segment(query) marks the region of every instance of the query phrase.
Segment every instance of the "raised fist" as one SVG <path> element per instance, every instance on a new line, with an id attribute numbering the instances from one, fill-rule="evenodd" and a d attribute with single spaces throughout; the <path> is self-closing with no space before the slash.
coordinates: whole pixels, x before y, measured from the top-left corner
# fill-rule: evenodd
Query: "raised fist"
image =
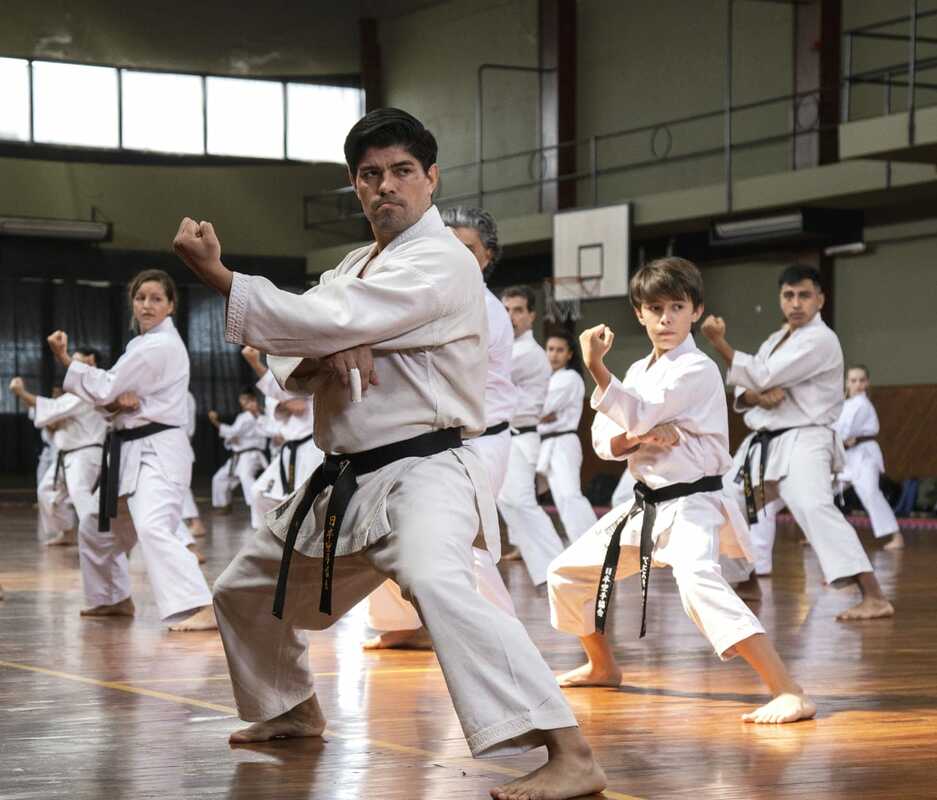
<path id="1" fill-rule="evenodd" d="M 712 315 L 709 315 L 703 322 L 701 326 L 701 331 L 706 338 L 713 342 L 720 340 L 725 338 L 726 330 L 726 324 L 723 318 Z"/>
<path id="2" fill-rule="evenodd" d="M 583 331 L 579 338 L 584 362 L 588 365 L 600 362 L 612 347 L 615 335 L 613 330 L 605 324 L 601 324 Z"/>
<path id="3" fill-rule="evenodd" d="M 198 222 L 185 216 L 182 221 L 172 244 L 173 250 L 191 270 L 201 277 L 220 261 L 221 251 L 220 243 L 210 222 Z"/>
<path id="4" fill-rule="evenodd" d="M 57 330 L 47 337 L 47 342 L 54 354 L 62 354 L 67 353 L 68 345 L 68 336 L 63 330 Z"/>
<path id="5" fill-rule="evenodd" d="M 213 424 L 217 424 L 220 419 L 218 412 L 214 410 L 210 410 L 208 413 L 208 418 Z"/>
<path id="6" fill-rule="evenodd" d="M 24 390 L 24 382 L 22 378 L 16 375 L 11 381 L 9 385 L 10 391 L 16 394 Z"/>

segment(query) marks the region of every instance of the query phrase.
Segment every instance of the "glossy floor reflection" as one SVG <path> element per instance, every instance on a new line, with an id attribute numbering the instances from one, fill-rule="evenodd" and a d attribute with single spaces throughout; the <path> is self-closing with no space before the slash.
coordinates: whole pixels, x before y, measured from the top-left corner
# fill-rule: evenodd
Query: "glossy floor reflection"
<path id="1" fill-rule="evenodd" d="M 135 559 L 135 620 L 79 619 L 81 599 L 76 550 L 39 548 L 34 537 L 35 513 L 27 504 L 3 504 L 0 623 L 0 799 L 43 800 L 50 798 L 234 798 L 238 800 L 484 798 L 490 786 L 539 765 L 544 756 L 471 761 L 433 653 L 363 652 L 358 645 L 367 632 L 359 609 L 313 639 L 311 656 L 322 704 L 331 719 L 325 741 L 282 742 L 230 749 L 226 735 L 237 725 L 220 641 L 215 633 L 171 634 L 160 623 L 138 563 Z M 620 690 L 578 689 L 567 694 L 610 779 L 609 798 L 937 798 L 937 582 L 937 534 L 910 532 L 905 552 L 885 553 L 863 534 L 881 581 L 899 612 L 895 619 L 844 626 L 832 618 L 853 599 L 852 593 L 823 587 L 812 551 L 799 545 L 793 530 L 785 527 L 776 548 L 776 577 L 765 582 L 765 598 L 757 610 L 791 668 L 819 703 L 816 721 L 766 729 L 740 723 L 739 714 L 764 698 L 757 680 L 741 662 L 719 663 L 683 613 L 670 575 L 657 570 L 652 578 L 647 639 L 637 641 L 639 587 L 633 582 L 621 585 L 610 624 L 626 676 Z M 545 592 L 532 589 L 520 562 L 501 565 L 521 616 L 552 668 L 560 672 L 581 662 L 577 642 L 550 629 Z M 206 574 L 215 579 L 249 534 L 246 513 L 204 518 L 211 531 L 200 543 L 207 556 Z"/>

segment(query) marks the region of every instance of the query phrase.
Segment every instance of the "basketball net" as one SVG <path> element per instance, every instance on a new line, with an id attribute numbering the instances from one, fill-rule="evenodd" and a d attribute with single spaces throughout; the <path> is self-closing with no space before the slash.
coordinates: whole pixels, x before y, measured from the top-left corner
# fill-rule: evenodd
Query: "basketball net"
<path id="1" fill-rule="evenodd" d="M 575 276 L 558 277 L 546 278 L 543 283 L 545 306 L 545 320 L 554 323 L 561 323 L 569 321 L 578 321 L 581 317 L 581 300 L 597 297 L 601 286 L 601 278 L 582 278 Z"/>

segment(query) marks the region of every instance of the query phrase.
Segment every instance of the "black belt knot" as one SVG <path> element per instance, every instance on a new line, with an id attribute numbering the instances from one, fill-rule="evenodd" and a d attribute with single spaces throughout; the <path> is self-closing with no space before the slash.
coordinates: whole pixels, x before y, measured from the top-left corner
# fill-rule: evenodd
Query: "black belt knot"
<path id="1" fill-rule="evenodd" d="M 758 490 L 759 490 L 762 508 L 765 504 L 765 473 L 767 465 L 769 444 L 772 440 L 795 428 L 784 428 L 776 430 L 760 430 L 755 432 L 749 442 L 743 465 L 736 477 L 736 481 L 742 479 L 746 508 L 747 520 L 750 525 L 758 522 L 757 505 L 751 469 L 754 448 L 760 445 L 760 466 Z"/>
<path id="2" fill-rule="evenodd" d="M 148 437 L 163 431 L 178 427 L 161 423 L 154 422 L 135 428 L 108 431 L 104 440 L 101 466 L 98 480 L 99 498 L 99 510 L 98 531 L 105 532 L 110 531 L 110 520 L 117 517 L 120 472 L 121 450 L 123 443 Z"/>
<path id="3" fill-rule="evenodd" d="M 280 476 L 284 494 L 291 494 L 295 488 L 296 466 L 296 458 L 299 447 L 313 439 L 314 434 L 310 434 L 300 439 L 285 441 L 282 446 L 279 455 Z M 285 462 L 285 455 L 288 450 L 290 454 L 289 468 L 287 468 Z"/>
<path id="4" fill-rule="evenodd" d="M 642 523 L 640 543 L 640 568 L 642 599 L 641 624 L 639 638 L 644 638 L 646 631 L 646 615 L 649 579 L 652 562 L 653 541 L 652 536 L 657 514 L 657 504 L 699 493 L 722 491 L 722 480 L 721 476 L 706 476 L 692 483 L 677 483 L 654 490 L 639 480 L 634 486 L 635 500 L 631 509 L 615 526 L 606 554 L 602 569 L 596 602 L 595 617 L 596 632 L 604 633 L 606 615 L 610 605 L 621 547 L 621 535 L 628 522 L 640 512 L 644 512 Z"/>
<path id="5" fill-rule="evenodd" d="M 279 620 L 283 618 L 290 562 L 300 528 L 308 515 L 317 496 L 329 486 L 333 489 L 327 506 L 323 535 L 322 580 L 319 609 L 320 613 L 331 615 L 331 589 L 338 537 L 346 511 L 358 486 L 357 476 L 376 471 L 398 460 L 409 457 L 426 457 L 451 449 L 462 447 L 461 428 L 451 428 L 431 432 L 398 442 L 356 453 L 328 455 L 309 480 L 288 524 L 274 598 L 273 613 Z"/>

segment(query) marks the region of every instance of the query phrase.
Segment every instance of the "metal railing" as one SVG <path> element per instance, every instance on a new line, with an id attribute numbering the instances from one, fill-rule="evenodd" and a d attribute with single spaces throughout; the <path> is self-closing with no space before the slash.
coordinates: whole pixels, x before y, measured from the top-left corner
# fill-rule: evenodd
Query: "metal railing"
<path id="1" fill-rule="evenodd" d="M 821 123 L 820 106 L 831 98 L 840 97 L 839 122 L 850 121 L 853 88 L 864 85 L 883 86 L 882 113 L 894 113 L 893 89 L 907 86 L 910 142 L 914 140 L 914 116 L 917 90 L 937 90 L 937 83 L 921 82 L 918 73 L 937 68 L 937 56 L 918 59 L 917 44 L 937 45 L 937 38 L 918 35 L 918 20 L 937 15 L 937 9 L 917 12 L 917 0 L 910 0 L 910 14 L 843 31 L 842 72 L 840 81 L 834 85 L 742 103 L 732 102 L 731 55 L 726 56 L 723 107 L 706 112 L 673 118 L 547 146 L 523 149 L 496 156 L 484 156 L 483 133 L 482 71 L 490 69 L 510 69 L 537 74 L 543 72 L 537 68 L 486 64 L 479 67 L 476 106 L 476 159 L 444 168 L 436 202 L 442 207 L 464 203 L 486 207 L 492 200 L 537 190 L 536 204 L 529 211 L 542 211 L 542 188 L 549 184 L 575 183 L 577 207 L 599 206 L 603 200 L 601 189 L 603 180 L 664 166 L 689 165 L 719 159 L 721 169 L 715 177 L 725 185 L 726 211 L 733 210 L 732 186 L 736 160 L 741 153 L 788 144 L 791 170 L 797 137 L 834 132 L 838 122 Z M 304 219 L 306 227 L 325 231 L 339 224 L 364 218 L 350 186 L 305 196 Z M 857 42 L 868 41 L 908 43 L 908 60 L 853 72 Z M 746 114 L 774 107 L 787 110 L 784 125 L 756 135 L 743 135 Z M 561 173 L 553 165 L 564 163 L 560 153 L 571 150 L 574 169 Z M 732 0 L 727 0 L 727 41 L 731 52 Z M 909 26 L 906 34 L 880 30 L 903 24 Z M 805 123 L 802 114 L 813 106 L 814 116 Z M 614 198 L 621 201 L 635 193 L 625 191 Z M 753 127 L 765 127 L 762 119 Z"/>

